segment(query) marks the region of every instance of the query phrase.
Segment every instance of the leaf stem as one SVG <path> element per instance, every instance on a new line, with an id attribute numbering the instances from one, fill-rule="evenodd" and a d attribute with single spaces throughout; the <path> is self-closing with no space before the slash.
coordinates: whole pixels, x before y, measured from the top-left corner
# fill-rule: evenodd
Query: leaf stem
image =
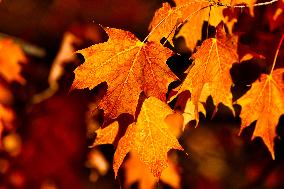
<path id="1" fill-rule="evenodd" d="M 284 34 L 282 34 L 282 36 L 278 45 L 274 58 L 273 64 L 269 75 L 271 75 L 274 69 L 278 55 L 282 44 L 284 38 Z"/>
<path id="2" fill-rule="evenodd" d="M 25 41 L 14 36 L 12 36 L 2 33 L 0 33 L 0 39 L 5 38 L 10 38 L 12 39 L 22 47 L 23 51 L 29 55 L 40 58 L 44 58 L 42 57 L 46 56 L 46 51 L 42 48 L 29 43 Z M 1 0 L 0 1 L 1 3 Z"/>

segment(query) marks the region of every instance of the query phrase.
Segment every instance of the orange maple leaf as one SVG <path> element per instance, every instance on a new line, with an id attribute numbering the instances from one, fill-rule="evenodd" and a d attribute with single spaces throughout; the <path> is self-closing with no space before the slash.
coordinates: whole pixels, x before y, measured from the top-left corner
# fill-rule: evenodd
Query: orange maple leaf
<path id="1" fill-rule="evenodd" d="M 248 126 L 253 122 L 257 120 L 254 132 L 252 138 L 261 137 L 268 148 L 274 160 L 274 139 L 276 136 L 276 127 L 280 117 L 284 112 L 284 83 L 283 79 L 284 69 L 282 68 L 273 71 L 271 75 L 262 74 L 259 81 L 253 83 L 251 89 L 243 96 L 236 102 L 242 106 L 242 110 L 240 116 L 242 120 L 241 127 L 241 131 Z"/>
<path id="2" fill-rule="evenodd" d="M 25 82 L 25 79 L 20 75 L 21 69 L 20 63 L 26 63 L 26 58 L 21 48 L 10 39 L 1 39 L 0 42 L 0 65 L 1 69 L 0 70 L 0 74 L 3 78 L 9 82 L 16 81 L 17 81 L 22 84 L 26 83 Z"/>
<path id="3" fill-rule="evenodd" d="M 149 30 L 151 31 L 149 36 L 148 39 L 150 41 L 155 41 L 160 42 L 160 40 L 164 37 L 173 45 L 174 32 L 177 27 L 179 23 L 179 19 L 182 17 L 181 12 L 174 10 L 177 8 L 171 8 L 171 6 L 167 3 L 163 3 L 163 5 L 160 9 L 156 11 L 151 23 L 150 22 Z"/>
<path id="4" fill-rule="evenodd" d="M 148 96 L 153 96 L 165 101 L 165 96 L 168 89 L 168 85 L 177 78 L 166 65 L 166 60 L 172 55 L 172 51 L 158 43 L 154 42 L 141 42 L 130 32 L 118 29 L 110 28 L 106 28 L 106 31 L 109 36 L 109 40 L 104 43 L 98 44 L 77 52 L 81 53 L 85 58 L 85 63 L 78 67 L 75 71 L 75 78 L 72 87 L 80 89 L 87 88 L 91 89 L 103 82 L 107 82 L 108 86 L 108 91 L 98 106 L 99 108 L 104 110 L 104 114 L 105 118 L 113 119 L 124 113 L 128 113 L 134 116 L 139 96 L 142 91 Z"/>
<path id="5" fill-rule="evenodd" d="M 167 158 L 167 154 L 170 149 L 174 149 L 183 150 L 175 136 L 171 133 L 165 121 L 164 121 L 167 116 L 173 112 L 169 106 L 165 103 L 153 97 L 150 97 L 144 101 L 144 102 L 136 123 L 129 125 L 124 136 L 120 140 L 117 147 L 114 157 L 114 162 L 113 167 L 116 176 L 118 171 L 127 153 L 130 151 L 138 156 L 141 161 L 149 168 L 155 177 L 160 177 L 161 173 L 168 165 Z"/>
<path id="6" fill-rule="evenodd" d="M 155 14 L 149 28 L 151 31 L 149 35 L 149 41 L 160 41 L 164 37 L 168 39 L 171 44 L 173 44 L 174 30 L 182 23 L 186 22 L 181 28 L 176 37 L 184 37 L 188 48 L 193 50 L 198 40 L 201 40 L 202 34 L 202 26 L 204 21 L 208 21 L 209 25 L 216 26 L 222 21 L 230 22 L 223 15 L 223 10 L 227 7 L 219 5 L 219 1 L 188 0 L 175 0 L 176 7 L 171 8 L 168 3 L 164 3 L 162 8 L 159 9 Z M 210 12 L 210 17 L 208 16 Z"/>
<path id="7" fill-rule="evenodd" d="M 237 46 L 236 42 L 238 37 L 232 36 L 227 37 L 224 31 L 221 23 L 217 28 L 216 38 L 211 38 L 204 41 L 201 46 L 198 50 L 192 57 L 194 60 L 193 65 L 188 72 L 188 74 L 181 86 L 178 89 L 178 94 L 184 91 L 189 90 L 191 93 L 191 99 L 195 107 L 195 112 L 197 123 L 199 119 L 198 114 L 199 108 L 198 108 L 200 101 L 204 102 L 209 95 L 211 95 L 216 106 L 216 108 L 220 102 L 227 106 L 233 111 L 232 102 L 232 95 L 230 90 L 233 83 L 230 74 L 230 70 L 233 64 L 238 62 Z"/>
<path id="8" fill-rule="evenodd" d="M 257 120 L 255 129 L 252 138 L 261 137 L 271 154 L 273 159 L 275 158 L 274 153 L 274 139 L 276 136 L 276 127 L 279 119 L 282 114 L 284 114 L 284 79 L 283 75 L 284 71 L 284 68 L 282 68 L 275 70 L 274 69 L 276 62 L 282 43 L 284 39 L 284 34 L 283 34 L 278 45 L 274 58 L 273 64 L 269 75 L 265 74 L 262 74 L 259 81 L 252 84 L 252 88 L 243 96 L 237 102 L 242 106 L 242 110 L 240 116 L 242 120 L 241 128 L 240 132 L 245 128 L 249 126 L 252 122 Z"/>

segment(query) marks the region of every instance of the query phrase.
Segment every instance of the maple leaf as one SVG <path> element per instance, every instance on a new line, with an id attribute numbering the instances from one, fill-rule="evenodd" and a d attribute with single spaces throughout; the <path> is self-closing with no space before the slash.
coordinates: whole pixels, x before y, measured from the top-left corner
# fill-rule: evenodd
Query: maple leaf
<path id="1" fill-rule="evenodd" d="M 240 116 L 242 120 L 241 127 L 241 131 L 248 126 L 253 122 L 257 120 L 254 132 L 252 138 L 261 137 L 268 148 L 274 160 L 274 139 L 276 136 L 276 127 L 280 117 L 284 112 L 284 86 L 283 77 L 284 69 L 282 68 L 273 71 L 271 75 L 263 74 L 261 75 L 260 80 L 253 83 L 251 89 L 243 96 L 236 102 L 242 106 L 242 110 Z"/>
<path id="2" fill-rule="evenodd" d="M 200 101 L 203 102 L 206 100 L 209 95 L 211 95 L 216 106 L 216 108 L 220 102 L 227 106 L 233 111 L 232 102 L 232 95 L 230 90 L 233 83 L 230 74 L 230 70 L 233 64 L 238 62 L 238 58 L 236 40 L 237 38 L 234 36 L 228 37 L 224 31 L 221 23 L 217 28 L 216 38 L 211 38 L 204 41 L 196 53 L 192 57 L 194 60 L 193 65 L 188 72 L 188 74 L 181 86 L 178 89 L 177 95 L 184 91 L 189 90 L 191 94 L 191 100 L 195 107 L 195 112 L 197 123 L 199 119 L 198 114 L 199 108 L 198 108 Z"/>
<path id="3" fill-rule="evenodd" d="M 134 116 L 139 96 L 142 91 L 148 96 L 153 96 L 165 101 L 165 96 L 168 89 L 168 85 L 177 78 L 170 70 L 165 63 L 168 58 L 172 55 L 172 51 L 158 43 L 154 42 L 150 42 L 144 43 L 140 41 L 130 32 L 118 29 L 110 28 L 106 28 L 106 31 L 109 36 L 109 40 L 107 42 L 91 46 L 92 47 L 78 51 L 85 57 L 85 63 L 78 67 L 75 71 L 75 79 L 73 83 L 72 88 L 82 89 L 87 88 L 91 89 L 103 82 L 107 82 L 108 86 L 108 91 L 98 106 L 99 108 L 104 110 L 104 114 L 105 118 L 113 119 L 124 113 L 128 113 Z"/>
<path id="4" fill-rule="evenodd" d="M 163 5 L 160 9 L 156 11 L 152 21 L 149 26 L 150 34 L 148 38 L 149 41 L 155 41 L 160 42 L 160 40 L 164 37 L 169 40 L 170 44 L 173 45 L 174 31 L 178 25 L 178 21 L 181 17 L 181 16 L 180 12 L 176 11 L 174 7 L 173 10 L 169 4 L 170 3 L 163 3 Z"/>
<path id="5" fill-rule="evenodd" d="M 202 34 L 202 30 L 203 22 L 206 21 L 211 25 L 213 26 L 217 26 L 221 21 L 225 21 L 223 15 L 223 11 L 225 8 L 220 6 L 216 4 L 212 4 L 212 2 L 196 1 L 192 0 L 191 2 L 196 2 L 189 7 L 189 10 L 184 10 L 187 12 L 192 14 L 187 14 L 186 18 L 188 18 L 186 23 L 183 26 L 177 35 L 177 39 L 179 37 L 184 37 L 186 44 L 189 49 L 193 50 L 198 40 L 201 40 Z M 177 2 L 179 6 L 183 6 L 187 2 L 183 0 L 179 0 L 179 2 Z M 210 12 L 210 16 L 209 18 L 209 14 Z"/>
<path id="6" fill-rule="evenodd" d="M 172 110 L 163 102 L 159 100 L 154 97 L 150 97 L 144 101 L 144 102 L 136 123 L 129 125 L 124 136 L 120 140 L 117 147 L 114 157 L 114 162 L 113 167 L 116 176 L 118 171 L 118 170 L 122 163 L 126 154 L 130 151 L 138 156 L 141 161 L 145 163 L 146 166 L 150 168 L 151 171 L 155 177 L 160 177 L 162 171 L 168 166 L 167 159 L 167 153 L 170 149 L 174 149 L 183 150 L 175 136 L 169 131 L 168 126 L 164 121 L 167 116 L 172 113 Z"/>
<path id="7" fill-rule="evenodd" d="M 175 0 L 176 7 L 170 8 L 170 5 L 168 3 L 164 3 L 162 8 L 159 9 L 155 14 L 149 28 L 151 31 L 148 40 L 151 41 L 160 41 L 164 37 L 168 39 L 171 44 L 173 44 L 174 31 L 180 23 L 185 23 L 178 33 L 176 37 L 184 37 L 188 48 L 193 50 L 196 45 L 197 41 L 201 39 L 202 35 L 202 26 L 204 21 L 208 21 L 209 25 L 216 26 L 222 21 L 230 22 L 223 17 L 223 11 L 226 7 L 218 5 L 219 2 L 210 1 L 194 0 Z M 210 18 L 208 17 L 210 12 Z"/>
<path id="8" fill-rule="evenodd" d="M 20 75 L 21 69 L 20 63 L 26 63 L 26 58 L 21 48 L 10 39 L 6 38 L 8 39 L 1 39 L 0 42 L 0 65 L 1 69 L 0 70 L 0 74 L 3 78 L 9 82 L 16 81 L 17 81 L 22 84 L 26 83 L 25 82 L 25 79 Z"/>

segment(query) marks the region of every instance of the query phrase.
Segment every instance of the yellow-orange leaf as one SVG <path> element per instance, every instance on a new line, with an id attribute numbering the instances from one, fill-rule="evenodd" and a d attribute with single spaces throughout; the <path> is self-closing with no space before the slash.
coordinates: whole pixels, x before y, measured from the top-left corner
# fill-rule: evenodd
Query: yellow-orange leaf
<path id="1" fill-rule="evenodd" d="M 253 135 L 253 138 L 257 137 L 261 137 L 268 148 L 273 158 L 274 158 L 274 139 L 276 136 L 276 127 L 278 123 L 280 117 L 284 112 L 284 83 L 283 79 L 284 69 L 282 68 L 273 71 L 271 75 L 262 74 L 260 80 L 253 83 L 251 89 L 243 96 L 236 102 L 242 106 L 242 110 L 240 116 L 242 120 L 241 129 L 242 130 L 250 125 L 252 122 L 257 121 Z"/>
<path id="2" fill-rule="evenodd" d="M 103 129 L 99 128 L 96 132 L 97 135 L 94 143 L 93 146 L 95 146 L 103 144 L 113 144 L 114 141 L 117 136 L 119 129 L 119 125 L 117 121 L 116 121 L 112 123 L 111 124 L 104 128 Z"/>
<path id="3" fill-rule="evenodd" d="M 24 78 L 20 75 L 21 70 L 21 66 L 20 63 L 26 63 L 26 58 L 21 48 L 11 40 L 9 39 L 1 39 L 0 42 L 0 76 L 2 77 L 9 82 L 16 81 L 22 84 L 26 83 L 25 82 Z"/>
<path id="4" fill-rule="evenodd" d="M 189 49 L 193 50 L 198 40 L 201 40 L 202 34 L 202 28 L 204 21 L 207 21 L 210 25 L 215 26 L 217 26 L 220 22 L 224 20 L 223 13 L 224 7 L 218 5 L 208 1 L 204 1 L 200 0 L 199 1 L 193 0 L 189 0 L 190 4 L 191 4 L 186 11 L 187 15 L 185 13 L 187 20 L 187 21 L 181 29 L 178 34 L 177 37 L 184 37 L 186 44 Z M 187 2 L 188 4 L 188 0 L 176 0 L 179 5 L 180 6 L 184 6 Z M 209 18 L 209 14 L 210 12 L 210 16 Z"/>
<path id="5" fill-rule="evenodd" d="M 165 101 L 165 97 L 169 84 L 177 78 L 166 65 L 166 60 L 172 55 L 172 51 L 158 43 L 152 42 L 143 43 L 130 32 L 118 29 L 111 28 L 107 28 L 106 31 L 109 36 L 109 40 L 107 42 L 91 46 L 92 47 L 78 51 L 85 57 L 85 63 L 78 67 L 75 71 L 75 78 L 72 87 L 80 89 L 87 88 L 91 89 L 103 82 L 107 82 L 108 87 L 108 91 L 99 104 L 98 107 L 104 110 L 105 118 L 113 119 L 124 113 L 128 113 L 134 116 L 139 96 L 142 91 L 148 96 L 153 96 Z"/>
<path id="6" fill-rule="evenodd" d="M 178 25 L 183 22 L 186 22 L 178 33 L 177 37 L 181 36 L 184 37 L 188 48 L 193 50 L 196 45 L 197 41 L 201 39 L 202 33 L 202 26 L 204 21 L 208 21 L 210 25 L 216 26 L 224 19 L 223 14 L 224 6 L 217 5 L 217 1 L 189 0 L 175 0 L 176 7 L 170 8 L 170 5 L 168 3 L 164 3 L 162 8 L 157 11 L 150 25 L 151 33 L 149 37 L 149 41 L 160 41 L 164 36 L 169 40 L 171 44 L 173 39 L 175 30 Z M 210 18 L 208 17 L 210 12 Z"/>
<path id="7" fill-rule="evenodd" d="M 129 125 L 125 134 L 121 139 L 118 144 L 114 157 L 114 165 L 113 165 L 116 176 L 118 171 L 127 153 L 130 151 L 138 155 L 139 159 L 149 168 L 155 177 L 160 177 L 161 173 L 168 165 L 167 158 L 167 154 L 170 149 L 176 149 L 183 150 L 175 136 L 170 132 L 167 125 L 164 120 L 172 111 L 167 104 L 153 97 L 150 97 L 144 101 L 144 102 L 136 123 Z"/>
<path id="8" fill-rule="evenodd" d="M 182 84 L 179 88 L 178 94 L 184 91 L 189 90 L 191 93 L 191 99 L 195 107 L 195 113 L 197 122 L 198 120 L 198 103 L 204 101 L 210 94 L 217 107 L 220 102 L 227 106 L 233 111 L 232 102 L 232 95 L 230 89 L 232 84 L 232 80 L 230 74 L 230 70 L 233 64 L 238 62 L 236 39 L 235 37 L 227 37 L 225 33 L 222 28 L 222 24 L 217 27 L 217 33 L 215 38 L 208 39 L 203 42 L 201 46 L 198 50 L 192 57 L 194 60 L 192 68 L 190 69 L 186 78 Z"/>
<path id="9" fill-rule="evenodd" d="M 151 23 L 150 24 L 149 29 L 151 32 L 148 39 L 150 41 L 155 41 L 160 42 L 160 41 L 163 37 L 169 40 L 172 46 L 173 44 L 173 39 L 175 31 L 174 31 L 178 25 L 178 20 L 182 17 L 180 11 L 177 11 L 168 4 L 170 3 L 163 3 L 163 6 L 158 10 L 156 12 Z"/>

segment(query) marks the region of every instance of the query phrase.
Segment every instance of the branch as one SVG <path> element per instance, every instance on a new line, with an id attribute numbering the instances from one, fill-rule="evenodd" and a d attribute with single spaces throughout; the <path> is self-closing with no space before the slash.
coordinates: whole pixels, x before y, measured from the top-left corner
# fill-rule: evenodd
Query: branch
<path id="1" fill-rule="evenodd" d="M 42 48 L 29 43 L 23 40 L 16 37 L 12 36 L 2 33 L 0 33 L 0 39 L 5 38 L 10 38 L 12 39 L 22 47 L 23 51 L 29 55 L 30 55 L 41 58 L 45 56 L 46 54 L 45 50 Z M 1 3 L 1 0 L 0 1 Z"/>
<path id="2" fill-rule="evenodd" d="M 255 7 L 259 6 L 263 6 L 275 3 L 276 2 L 278 2 L 278 0 L 271 0 L 271 1 L 259 3 L 254 4 L 253 6 Z M 240 8 L 249 7 L 246 5 L 237 5 L 232 7 L 236 8 Z"/>
<path id="3" fill-rule="evenodd" d="M 219 2 L 218 1 L 217 5 L 222 6 L 230 7 L 235 8 L 245 8 L 250 6 L 248 5 L 235 5 L 227 4 L 223 4 Z M 276 2 L 278 2 L 278 0 L 271 0 L 271 1 L 259 3 L 254 4 L 253 7 L 263 6 L 275 3 Z"/>

